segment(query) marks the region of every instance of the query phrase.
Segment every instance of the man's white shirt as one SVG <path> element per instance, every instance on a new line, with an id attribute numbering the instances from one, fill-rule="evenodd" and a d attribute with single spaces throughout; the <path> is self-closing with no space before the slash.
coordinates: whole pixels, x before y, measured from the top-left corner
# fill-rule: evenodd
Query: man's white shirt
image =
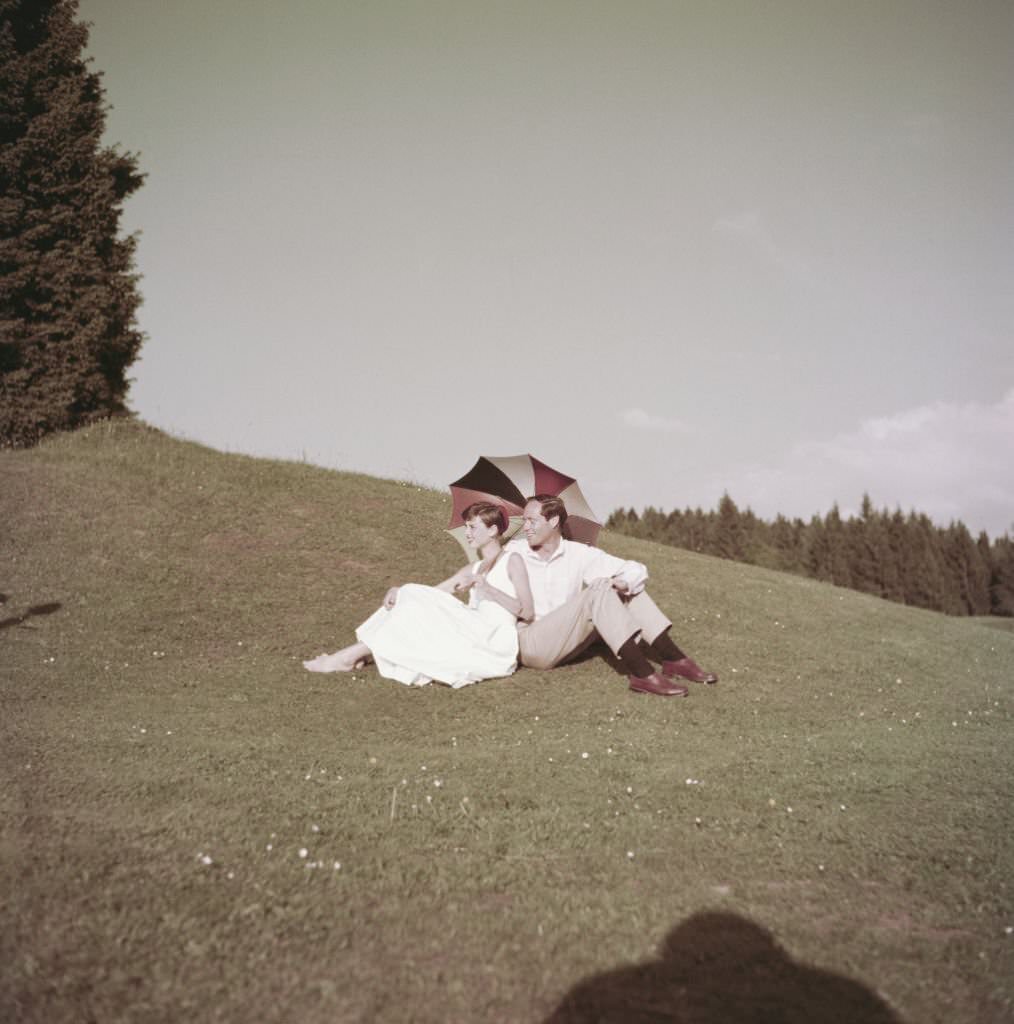
<path id="1" fill-rule="evenodd" d="M 505 552 L 519 554 L 524 559 L 532 592 L 535 618 L 539 618 L 560 607 L 580 592 L 582 588 L 601 578 L 619 577 L 627 584 L 629 595 L 635 595 L 643 590 L 648 578 L 647 569 L 643 564 L 629 560 L 624 560 L 583 543 L 562 539 L 557 549 L 548 560 L 541 559 L 525 539 L 517 538 L 505 545 Z"/>

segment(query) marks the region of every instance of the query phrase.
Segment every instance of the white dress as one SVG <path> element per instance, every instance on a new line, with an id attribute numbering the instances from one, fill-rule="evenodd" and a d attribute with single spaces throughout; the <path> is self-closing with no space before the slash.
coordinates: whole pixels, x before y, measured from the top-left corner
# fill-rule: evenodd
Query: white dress
<path id="1" fill-rule="evenodd" d="M 392 609 L 380 608 L 356 630 L 356 638 L 369 647 L 381 675 L 408 685 L 423 685 L 435 680 L 457 688 L 485 679 L 510 675 L 517 667 L 518 643 L 516 617 L 495 601 L 488 599 L 477 600 L 475 592 L 470 590 L 467 606 L 451 594 L 426 585 L 406 584 L 399 588 L 396 603 Z M 507 571 L 509 555 L 504 553 L 486 576 L 488 583 L 512 597 L 517 596 Z M 471 568 L 476 572 L 480 563 L 476 561 Z"/>

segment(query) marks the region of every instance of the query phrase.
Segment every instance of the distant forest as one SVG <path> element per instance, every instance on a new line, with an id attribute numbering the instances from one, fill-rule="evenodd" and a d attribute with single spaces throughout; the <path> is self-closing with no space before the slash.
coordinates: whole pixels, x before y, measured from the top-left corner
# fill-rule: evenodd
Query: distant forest
<path id="1" fill-rule="evenodd" d="M 984 531 L 975 540 L 960 520 L 943 529 L 933 524 L 925 514 L 875 509 L 868 495 L 863 497 L 860 515 L 843 519 L 836 504 L 823 518 L 815 516 L 808 522 L 779 515 L 772 523 L 759 518 L 749 509 L 741 510 L 727 493 L 715 511 L 691 510 L 664 512 L 648 506 L 640 515 L 633 509 L 613 511 L 605 526 L 625 534 L 715 556 L 806 576 L 901 603 L 958 616 L 977 615 L 1014 616 L 1014 541 L 1007 534 L 991 542 Z"/>

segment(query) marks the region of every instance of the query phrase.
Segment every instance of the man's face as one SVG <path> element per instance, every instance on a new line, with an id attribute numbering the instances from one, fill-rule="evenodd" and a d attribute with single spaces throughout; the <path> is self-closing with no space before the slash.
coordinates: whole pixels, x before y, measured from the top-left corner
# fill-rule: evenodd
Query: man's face
<path id="1" fill-rule="evenodd" d="M 555 516 L 548 520 L 543 516 L 541 506 L 536 500 L 526 504 L 523 516 L 523 530 L 530 546 L 536 548 L 542 545 L 554 535 L 559 518 Z"/>

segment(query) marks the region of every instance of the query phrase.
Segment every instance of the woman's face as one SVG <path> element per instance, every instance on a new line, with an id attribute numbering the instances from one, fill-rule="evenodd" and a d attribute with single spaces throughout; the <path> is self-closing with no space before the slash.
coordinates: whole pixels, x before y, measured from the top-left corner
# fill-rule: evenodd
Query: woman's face
<path id="1" fill-rule="evenodd" d="M 478 516 L 465 521 L 465 535 L 466 541 L 472 548 L 478 548 L 499 534 L 496 526 L 487 526 Z"/>

